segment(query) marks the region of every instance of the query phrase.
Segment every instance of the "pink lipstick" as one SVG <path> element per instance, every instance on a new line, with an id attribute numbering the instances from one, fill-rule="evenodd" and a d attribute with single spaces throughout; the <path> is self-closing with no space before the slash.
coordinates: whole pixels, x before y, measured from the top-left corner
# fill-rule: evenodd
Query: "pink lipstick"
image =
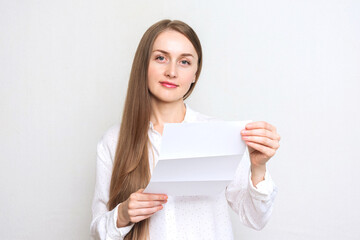
<path id="1" fill-rule="evenodd" d="M 179 86 L 175 84 L 170 82 L 164 81 L 159 82 L 161 85 L 167 88 L 175 88 Z"/>

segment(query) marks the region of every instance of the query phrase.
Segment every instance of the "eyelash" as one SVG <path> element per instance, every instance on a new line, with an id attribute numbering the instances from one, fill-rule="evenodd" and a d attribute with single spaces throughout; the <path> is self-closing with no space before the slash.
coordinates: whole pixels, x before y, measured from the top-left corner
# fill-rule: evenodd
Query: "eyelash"
<path id="1" fill-rule="evenodd" d="M 186 60 L 182 60 L 181 62 L 185 61 L 187 64 L 187 65 L 191 65 L 191 63 L 190 62 Z"/>
<path id="2" fill-rule="evenodd" d="M 191 63 L 190 62 L 186 60 L 182 60 L 181 62 L 187 62 L 184 64 L 191 65 Z M 154 59 L 157 60 L 159 59 L 161 61 L 163 61 L 158 58 L 166 58 L 163 56 L 158 56 Z"/>
<path id="3" fill-rule="evenodd" d="M 156 60 L 160 58 L 165 58 L 162 56 L 158 56 L 155 58 Z M 161 60 L 160 59 L 160 61 L 161 61 Z"/>

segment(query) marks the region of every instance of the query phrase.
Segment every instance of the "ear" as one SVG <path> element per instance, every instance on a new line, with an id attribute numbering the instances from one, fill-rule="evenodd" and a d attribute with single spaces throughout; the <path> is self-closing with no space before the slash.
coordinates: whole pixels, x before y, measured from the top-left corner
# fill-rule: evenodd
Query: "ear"
<path id="1" fill-rule="evenodd" d="M 195 83 L 196 79 L 196 73 L 195 76 L 192 82 L 193 83 Z"/>

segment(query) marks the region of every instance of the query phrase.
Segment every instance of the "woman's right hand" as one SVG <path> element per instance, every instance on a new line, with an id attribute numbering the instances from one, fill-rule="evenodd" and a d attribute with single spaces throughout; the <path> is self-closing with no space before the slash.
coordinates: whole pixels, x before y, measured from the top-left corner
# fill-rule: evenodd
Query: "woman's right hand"
<path id="1" fill-rule="evenodd" d="M 132 193 L 126 201 L 119 205 L 118 212 L 117 226 L 118 228 L 127 226 L 131 223 L 139 222 L 143 220 L 152 216 L 156 212 L 163 208 L 162 204 L 166 203 L 168 198 L 166 194 L 157 194 L 143 193 L 144 189 L 140 189 L 136 192 Z"/>

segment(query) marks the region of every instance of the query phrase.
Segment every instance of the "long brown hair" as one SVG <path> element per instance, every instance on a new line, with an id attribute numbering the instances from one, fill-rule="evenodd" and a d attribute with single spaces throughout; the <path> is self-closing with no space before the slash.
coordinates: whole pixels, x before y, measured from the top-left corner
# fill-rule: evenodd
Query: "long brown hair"
<path id="1" fill-rule="evenodd" d="M 196 50 L 198 57 L 198 65 L 195 83 L 193 83 L 188 91 L 183 97 L 184 100 L 191 94 L 200 75 L 202 64 L 202 51 L 200 42 L 196 34 L 191 27 L 181 21 L 167 19 L 158 22 L 151 26 L 144 34 L 137 48 L 133 62 L 129 80 L 127 93 L 116 151 L 110 187 L 110 193 L 108 205 L 109 210 L 115 208 L 118 204 L 127 200 L 131 194 L 142 188 L 146 187 L 150 179 L 150 172 L 148 154 L 148 148 L 151 147 L 148 134 L 151 109 L 147 75 L 149 63 L 153 45 L 158 35 L 166 30 L 174 30 L 182 34 L 190 40 Z M 149 218 L 135 224 L 131 231 L 126 235 L 125 239 L 130 240 L 147 239 L 149 235 Z"/>

